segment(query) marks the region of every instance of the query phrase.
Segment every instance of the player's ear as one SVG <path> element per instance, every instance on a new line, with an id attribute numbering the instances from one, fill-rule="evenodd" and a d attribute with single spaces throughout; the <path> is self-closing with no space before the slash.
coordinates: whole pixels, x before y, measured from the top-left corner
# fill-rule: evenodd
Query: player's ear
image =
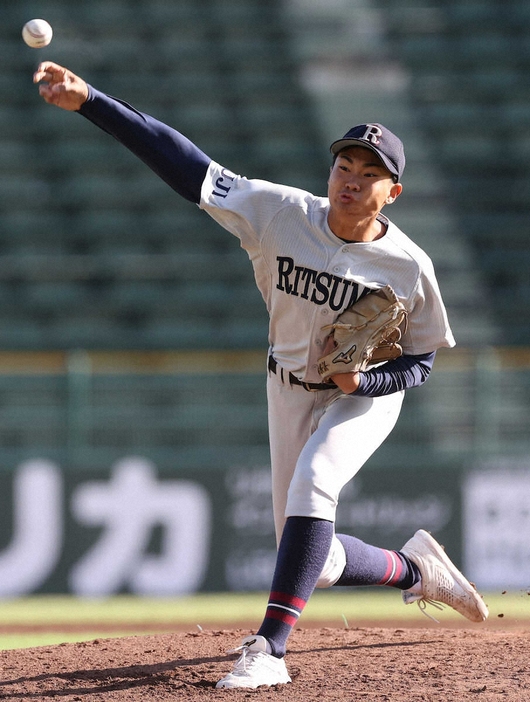
<path id="1" fill-rule="evenodd" d="M 394 183 L 391 188 L 389 194 L 385 200 L 385 204 L 392 204 L 397 198 L 402 193 L 403 187 L 401 183 Z"/>

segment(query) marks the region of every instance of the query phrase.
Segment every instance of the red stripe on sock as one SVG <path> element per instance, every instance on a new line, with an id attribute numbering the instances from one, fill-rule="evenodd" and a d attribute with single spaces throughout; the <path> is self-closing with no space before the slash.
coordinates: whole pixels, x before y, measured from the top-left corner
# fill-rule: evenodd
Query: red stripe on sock
<path id="1" fill-rule="evenodd" d="M 396 562 L 396 571 L 395 575 L 390 584 L 394 585 L 401 580 L 403 573 L 404 568 L 402 560 L 398 554 L 394 551 L 392 552 Z"/>
<path id="2" fill-rule="evenodd" d="M 278 620 L 285 623 L 291 627 L 294 627 L 298 620 L 299 619 L 288 612 L 270 607 L 268 607 L 266 611 L 265 618 L 271 619 Z"/>
<path id="3" fill-rule="evenodd" d="M 403 564 L 396 552 L 391 552 L 384 549 L 383 550 L 387 560 L 387 568 L 383 577 L 378 584 L 380 585 L 393 586 L 400 580 L 403 570 Z"/>
<path id="4" fill-rule="evenodd" d="M 382 549 L 387 561 L 387 567 L 384 574 L 382 578 L 379 582 L 378 585 L 387 585 L 390 577 L 394 568 L 394 562 L 391 555 L 389 551 Z"/>
<path id="5" fill-rule="evenodd" d="M 295 596 L 280 592 L 272 591 L 270 594 L 269 600 L 274 600 L 286 605 L 291 606 L 298 609 L 303 610 L 307 602 L 301 598 Z"/>
<path id="6" fill-rule="evenodd" d="M 388 586 L 393 586 L 400 580 L 403 570 L 403 563 L 395 551 L 390 552 L 385 550 L 385 554 L 387 558 L 388 566 L 385 575 L 380 584 Z"/>

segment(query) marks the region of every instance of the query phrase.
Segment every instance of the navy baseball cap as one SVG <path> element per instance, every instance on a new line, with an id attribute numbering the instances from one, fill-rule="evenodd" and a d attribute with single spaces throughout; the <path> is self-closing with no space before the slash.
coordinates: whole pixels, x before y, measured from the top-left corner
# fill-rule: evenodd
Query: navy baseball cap
<path id="1" fill-rule="evenodd" d="M 389 130 L 382 125 L 377 123 L 369 123 L 356 126 L 352 128 L 340 139 L 332 143 L 330 149 L 333 155 L 337 154 L 341 150 L 350 146 L 360 145 L 374 151 L 383 163 L 393 175 L 400 179 L 403 173 L 405 166 L 405 161 L 404 148 L 400 139 Z"/>

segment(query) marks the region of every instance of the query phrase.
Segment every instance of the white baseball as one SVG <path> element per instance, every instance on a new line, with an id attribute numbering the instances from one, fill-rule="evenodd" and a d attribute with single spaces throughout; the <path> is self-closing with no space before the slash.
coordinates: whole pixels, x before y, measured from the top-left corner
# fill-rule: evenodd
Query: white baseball
<path id="1" fill-rule="evenodd" d="M 32 19 L 25 24 L 22 30 L 22 36 L 25 43 L 32 48 L 42 48 L 48 45 L 51 41 L 53 33 L 51 25 L 45 19 Z"/>

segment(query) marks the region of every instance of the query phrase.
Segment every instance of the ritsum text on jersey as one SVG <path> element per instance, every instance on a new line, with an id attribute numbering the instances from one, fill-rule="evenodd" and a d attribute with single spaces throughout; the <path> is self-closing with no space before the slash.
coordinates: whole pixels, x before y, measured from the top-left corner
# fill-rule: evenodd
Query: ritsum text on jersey
<path id="1" fill-rule="evenodd" d="M 347 308 L 370 291 L 353 280 L 349 280 L 326 272 L 319 272 L 313 269 L 297 265 L 291 257 L 278 256 L 278 280 L 276 288 L 288 294 L 306 299 L 317 305 L 327 305 L 336 312 Z M 363 287 L 363 291 L 359 294 L 359 287 Z"/>

